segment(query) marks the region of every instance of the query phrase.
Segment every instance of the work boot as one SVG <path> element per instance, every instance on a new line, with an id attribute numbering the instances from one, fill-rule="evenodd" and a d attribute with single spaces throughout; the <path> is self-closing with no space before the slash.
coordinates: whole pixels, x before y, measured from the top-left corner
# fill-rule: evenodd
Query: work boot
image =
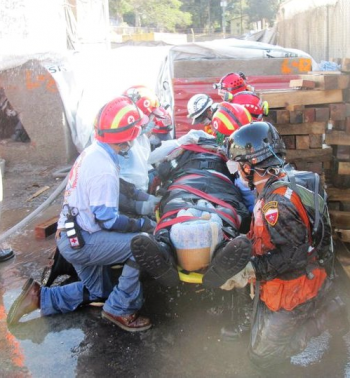
<path id="1" fill-rule="evenodd" d="M 144 270 L 166 287 L 173 287 L 179 284 L 180 282 L 179 276 L 175 262 L 172 256 L 172 252 L 169 246 L 165 243 L 161 241 L 157 241 L 154 236 L 147 233 L 140 233 L 131 240 L 131 251 L 136 261 L 139 265 L 141 270 Z"/>
<path id="2" fill-rule="evenodd" d="M 8 248 L 6 249 L 0 249 L 0 262 L 3 262 L 8 260 L 14 257 L 14 253 L 12 249 Z"/>
<path id="3" fill-rule="evenodd" d="M 253 302 L 249 294 L 249 287 L 239 289 L 235 289 L 233 293 L 232 292 L 233 298 L 232 297 L 233 304 L 231 319 L 232 319 L 230 323 L 221 328 L 221 336 L 223 340 L 228 341 L 236 341 L 240 339 L 242 335 L 250 330 L 251 326 L 251 316 L 253 308 Z"/>
<path id="4" fill-rule="evenodd" d="M 240 339 L 242 335 L 250 330 L 251 323 L 249 318 L 245 318 L 247 319 L 242 319 L 242 321 L 240 322 L 233 322 L 221 328 L 221 337 L 226 341 L 236 341 Z"/>
<path id="5" fill-rule="evenodd" d="M 225 246 L 218 249 L 213 258 L 208 269 L 203 277 L 203 285 L 209 288 L 220 288 L 226 281 L 240 272 L 249 262 L 251 255 L 252 246 L 250 241 L 246 236 L 242 235 L 228 242 Z"/>
<path id="6" fill-rule="evenodd" d="M 12 325 L 17 324 L 22 317 L 23 316 L 32 312 L 40 308 L 40 296 L 41 288 L 39 284 L 30 277 L 26 282 L 22 288 L 22 292 L 12 305 L 8 314 L 7 319 L 7 324 Z"/>
<path id="7" fill-rule="evenodd" d="M 105 311 L 102 311 L 102 318 L 107 319 L 115 324 L 119 327 L 128 332 L 138 332 L 148 330 L 152 325 L 150 319 L 144 316 L 140 316 L 136 313 L 128 315 L 116 316 L 109 313 Z"/>

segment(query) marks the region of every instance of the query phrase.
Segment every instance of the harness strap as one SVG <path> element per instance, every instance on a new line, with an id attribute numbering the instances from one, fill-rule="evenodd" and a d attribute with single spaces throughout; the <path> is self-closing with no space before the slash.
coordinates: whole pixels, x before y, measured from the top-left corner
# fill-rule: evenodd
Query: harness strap
<path id="1" fill-rule="evenodd" d="M 235 217 L 234 222 L 236 228 L 238 229 L 240 226 L 240 221 L 239 219 L 236 211 L 232 206 L 225 202 L 200 190 L 190 187 L 186 185 L 171 185 L 169 188 L 170 191 L 174 189 L 178 189 L 187 191 L 200 197 L 206 199 L 211 202 L 215 203 L 223 207 L 230 209 L 233 213 Z"/>
<path id="2" fill-rule="evenodd" d="M 178 147 L 189 151 L 206 153 L 210 154 L 215 155 L 221 158 L 222 160 L 227 161 L 227 158 L 223 155 L 221 153 L 206 149 L 196 144 L 190 144 L 186 145 L 181 145 L 181 147 Z"/>
<path id="3" fill-rule="evenodd" d="M 203 219 L 199 217 L 187 216 L 178 216 L 180 217 L 176 217 L 167 221 L 162 222 L 160 221 L 157 225 L 155 229 L 155 233 L 156 232 L 161 229 L 171 226 L 175 224 L 185 222 L 198 220 L 202 220 Z"/>

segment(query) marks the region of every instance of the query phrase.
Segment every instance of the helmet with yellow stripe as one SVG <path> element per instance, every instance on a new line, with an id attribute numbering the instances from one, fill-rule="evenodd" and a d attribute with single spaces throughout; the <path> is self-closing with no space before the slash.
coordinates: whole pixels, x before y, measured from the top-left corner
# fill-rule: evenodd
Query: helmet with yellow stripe
<path id="1" fill-rule="evenodd" d="M 141 126 L 149 121 L 148 117 L 143 114 L 141 110 L 137 107 L 131 99 L 125 96 L 119 96 L 111 101 L 101 108 L 95 120 L 95 138 L 101 142 L 116 144 L 134 140 L 138 136 L 140 135 L 141 130 Z"/>
<path id="2" fill-rule="evenodd" d="M 217 138 L 217 142 L 221 144 L 226 136 L 230 136 L 231 134 L 242 126 L 248 124 L 252 121 L 252 117 L 248 111 L 243 105 L 235 104 L 227 102 L 223 102 L 219 104 L 217 111 L 214 114 L 212 121 L 212 129 Z"/>

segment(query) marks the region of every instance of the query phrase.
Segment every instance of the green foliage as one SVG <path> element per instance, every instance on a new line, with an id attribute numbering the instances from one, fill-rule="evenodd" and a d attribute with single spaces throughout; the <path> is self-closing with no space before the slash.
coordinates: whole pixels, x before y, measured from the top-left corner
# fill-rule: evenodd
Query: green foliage
<path id="1" fill-rule="evenodd" d="M 244 12 L 248 15 L 250 22 L 255 22 L 264 19 L 268 20 L 272 24 L 275 18 L 278 8 L 279 4 L 279 0 L 247 0 L 247 6 Z"/>
<path id="2" fill-rule="evenodd" d="M 161 0 L 163 1 L 155 0 L 109 0 L 110 17 L 116 17 L 120 20 L 120 15 L 128 21 L 134 20 L 134 26 L 145 26 L 162 28 L 168 31 L 175 31 L 175 27 L 184 27 L 191 24 L 192 20 L 190 13 L 181 11 L 180 9 L 182 2 L 178 0 Z"/>

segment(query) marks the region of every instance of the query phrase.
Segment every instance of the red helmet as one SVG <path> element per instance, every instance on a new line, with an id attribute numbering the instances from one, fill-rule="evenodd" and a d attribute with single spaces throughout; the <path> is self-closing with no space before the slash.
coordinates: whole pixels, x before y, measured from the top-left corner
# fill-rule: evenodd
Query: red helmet
<path id="1" fill-rule="evenodd" d="M 160 106 L 157 111 L 157 114 L 154 119 L 155 125 L 155 126 L 152 131 L 154 133 L 162 134 L 166 134 L 170 132 L 173 128 L 172 119 L 170 114 L 168 110 L 162 106 Z"/>
<path id="2" fill-rule="evenodd" d="M 159 106 L 160 106 L 158 97 L 151 89 L 145 86 L 141 85 L 136 85 L 138 86 L 133 86 L 127 89 L 123 94 L 132 99 L 145 115 L 150 116 L 153 112 L 156 116 Z"/>
<path id="3" fill-rule="evenodd" d="M 234 104 L 227 102 L 223 102 L 219 104 L 218 109 L 214 114 L 212 121 L 212 128 L 215 135 L 219 133 L 228 136 L 238 129 L 242 126 L 250 123 L 252 119 L 251 115 L 244 106 L 238 104 Z"/>
<path id="4" fill-rule="evenodd" d="M 232 103 L 243 105 L 247 109 L 251 115 L 253 120 L 258 121 L 262 120 L 263 115 L 268 115 L 268 104 L 265 100 L 264 103 L 261 98 L 255 93 L 250 91 L 243 91 L 238 93 L 233 96 Z"/>
<path id="5" fill-rule="evenodd" d="M 148 117 L 143 114 L 134 103 L 132 100 L 125 96 L 119 96 L 102 107 L 95 120 L 95 138 L 100 141 L 106 143 L 111 143 L 116 144 L 134 140 L 141 132 L 141 125 L 148 122 Z"/>
<path id="6" fill-rule="evenodd" d="M 232 94 L 238 93 L 238 92 L 247 90 L 246 76 L 241 72 L 237 72 L 239 73 L 229 73 L 224 76 L 221 78 L 219 83 L 218 84 L 214 84 L 214 89 L 223 90 L 231 93 Z"/>

